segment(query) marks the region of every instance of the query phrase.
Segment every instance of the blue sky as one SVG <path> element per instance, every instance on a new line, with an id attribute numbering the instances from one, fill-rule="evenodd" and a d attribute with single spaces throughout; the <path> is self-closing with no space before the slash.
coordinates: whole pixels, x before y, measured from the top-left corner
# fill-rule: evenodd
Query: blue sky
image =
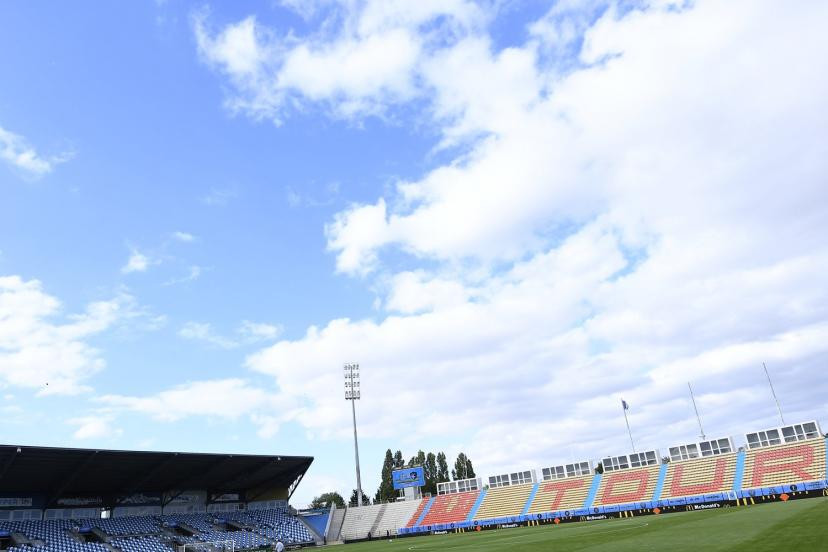
<path id="1" fill-rule="evenodd" d="M 776 423 L 760 367 L 768 361 L 790 419 L 824 419 L 828 298 L 822 276 L 828 265 L 825 188 L 828 73 L 825 69 L 824 4 L 806 1 L 780 16 L 772 2 L 448 2 L 334 1 L 203 4 L 170 0 L 126 5 L 7 3 L 0 6 L 0 366 L 5 443 L 314 455 L 317 459 L 296 497 L 298 504 L 331 487 L 346 493 L 353 485 L 348 405 L 341 398 L 341 364 L 353 360 L 363 364 L 363 481 L 373 495 L 384 449 L 467 451 L 483 475 L 626 451 L 619 397 L 630 402 L 633 427 L 642 446 L 665 447 L 696 436 L 685 383 L 692 378 L 702 410 L 716 434 L 736 435 Z"/>

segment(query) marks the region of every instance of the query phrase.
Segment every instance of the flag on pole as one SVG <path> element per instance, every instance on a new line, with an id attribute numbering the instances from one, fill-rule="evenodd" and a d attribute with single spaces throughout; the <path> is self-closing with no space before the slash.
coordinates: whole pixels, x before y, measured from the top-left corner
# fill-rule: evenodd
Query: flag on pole
<path id="1" fill-rule="evenodd" d="M 625 411 L 630 409 L 629 408 L 628 403 L 623 399 L 621 400 L 623 408 Z"/>

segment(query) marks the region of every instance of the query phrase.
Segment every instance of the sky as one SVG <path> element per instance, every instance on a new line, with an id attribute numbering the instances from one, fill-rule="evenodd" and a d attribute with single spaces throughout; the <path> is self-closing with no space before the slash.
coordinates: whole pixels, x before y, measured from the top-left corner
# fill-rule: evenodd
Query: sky
<path id="1" fill-rule="evenodd" d="M 299 507 L 324 490 L 348 494 L 355 487 L 350 406 L 343 397 L 343 363 L 360 363 L 363 395 L 357 405 L 363 488 L 374 495 L 385 449 L 445 451 L 451 460 L 465 450 L 482 477 L 631 452 L 620 402 L 626 399 L 636 448 L 661 449 L 699 439 L 686 383 L 692 382 L 707 437 L 734 436 L 780 424 L 761 364 L 766 362 L 788 423 L 816 419 L 828 427 L 828 239 L 828 33 L 828 4 L 820 1 L 526 0 L 296 0 L 208 3 L 167 0 L 120 3 L 87 0 L 72 3 L 0 2 L 0 387 L 3 442 L 7 444 L 315 456 L 314 463 L 292 500 Z"/>

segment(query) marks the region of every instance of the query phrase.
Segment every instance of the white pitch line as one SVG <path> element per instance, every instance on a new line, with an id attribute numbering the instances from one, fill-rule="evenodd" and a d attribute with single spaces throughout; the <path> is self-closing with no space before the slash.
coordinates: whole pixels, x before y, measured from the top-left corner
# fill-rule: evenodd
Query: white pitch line
<path id="1" fill-rule="evenodd" d="M 453 546 L 445 546 L 433 547 L 429 545 L 416 545 L 408 547 L 408 551 L 425 550 L 437 548 L 441 550 L 463 548 L 473 546 L 475 543 L 461 543 Z M 650 524 L 646 521 L 645 523 L 629 527 L 613 528 L 606 530 L 595 530 L 594 527 L 591 527 L 595 533 L 602 534 L 624 531 L 646 527 Z M 539 535 L 529 535 L 527 534 L 500 540 L 497 541 L 498 544 L 503 543 L 524 540 L 528 537 L 536 537 Z M 582 527 L 573 527 L 568 529 L 579 529 Z M 590 526 L 585 526 L 582 528 L 586 528 Z"/>

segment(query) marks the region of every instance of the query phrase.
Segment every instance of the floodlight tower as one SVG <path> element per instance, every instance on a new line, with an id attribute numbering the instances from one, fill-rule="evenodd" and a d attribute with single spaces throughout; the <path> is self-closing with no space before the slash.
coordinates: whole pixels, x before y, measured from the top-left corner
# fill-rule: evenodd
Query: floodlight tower
<path id="1" fill-rule="evenodd" d="M 344 365 L 345 387 L 345 399 L 351 401 L 352 408 L 354 435 L 355 457 L 357 485 L 357 506 L 362 506 L 362 494 L 359 460 L 357 431 L 355 411 L 355 401 L 360 399 L 360 384 L 359 365 L 354 363 Z"/>

